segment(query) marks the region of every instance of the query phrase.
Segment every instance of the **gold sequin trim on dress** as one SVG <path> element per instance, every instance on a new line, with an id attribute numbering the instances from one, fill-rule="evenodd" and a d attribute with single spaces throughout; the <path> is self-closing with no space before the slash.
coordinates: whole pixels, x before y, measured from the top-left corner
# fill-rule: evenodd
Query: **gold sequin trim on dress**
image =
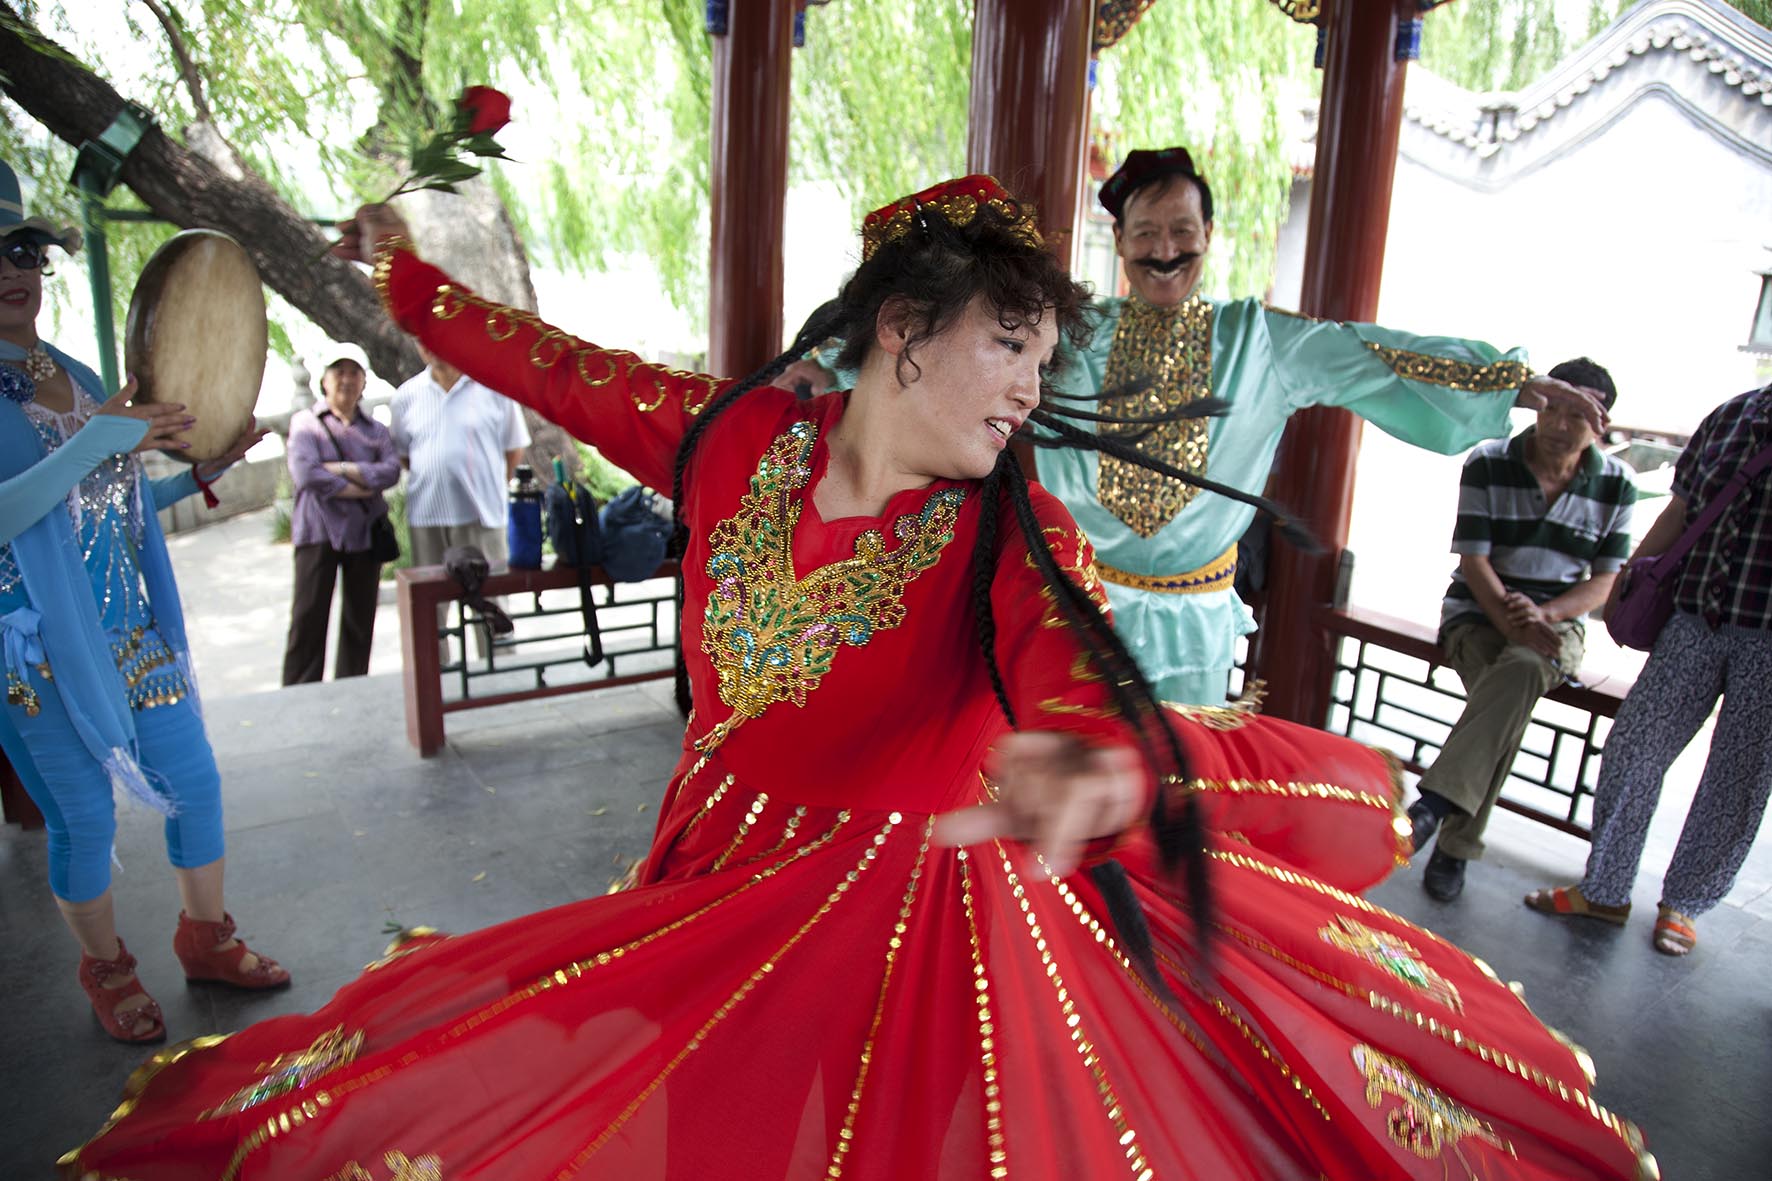
<path id="1" fill-rule="evenodd" d="M 724 868 L 741 847 L 752 829 L 756 825 L 769 799 L 767 792 L 759 792 L 754 798 L 730 843 L 722 851 L 711 865 L 709 872 L 716 872 Z"/>
<path id="2" fill-rule="evenodd" d="M 888 552 L 881 532 L 867 529 L 855 542 L 855 557 L 816 568 L 802 578 L 795 572 L 791 544 L 803 506 L 798 494 L 809 480 L 816 425 L 802 420 L 778 437 L 761 460 L 735 515 L 719 523 L 710 534 L 706 573 L 712 582 L 702 623 L 702 649 L 717 671 L 719 697 L 734 713 L 707 736 L 711 740 L 780 701 L 802 706 L 829 671 L 836 652 L 843 646 L 864 647 L 877 632 L 897 627 L 905 618 L 901 597 L 909 583 L 934 564 L 954 535 L 954 523 L 966 493 L 955 487 L 931 493 L 920 512 L 900 516 L 892 528 L 900 544 Z"/>
<path id="3" fill-rule="evenodd" d="M 966 916 L 975 1004 L 979 1031 L 979 1047 L 990 1177 L 995 1181 L 1002 1181 L 1009 1176 L 1005 1138 L 1003 1130 L 1001 1092 L 995 1047 L 996 1033 L 990 979 L 984 963 L 973 896 L 971 856 L 963 847 L 956 854 L 960 872 L 962 905 Z"/>
<path id="4" fill-rule="evenodd" d="M 1048 870 L 1048 879 L 1059 894 L 1061 900 L 1070 910 L 1082 929 L 1088 932 L 1093 940 L 1107 949 L 1129 978 L 1195 1049 L 1223 1070 L 1228 1065 L 1221 1055 L 1217 1054 L 1168 1002 L 1154 991 L 1142 973 L 1137 970 L 1109 932 L 1089 910 L 1064 879 L 1051 875 Z M 1040 864 L 1046 868 L 1043 857 Z"/>
<path id="5" fill-rule="evenodd" d="M 1389 347 L 1367 341 L 1367 346 L 1401 377 L 1411 380 L 1471 392 L 1496 392 L 1520 388 L 1532 374 L 1524 363 L 1515 361 L 1498 361 L 1488 365 L 1482 365 Z"/>
<path id="6" fill-rule="evenodd" d="M 780 861 L 753 872 L 742 884 L 699 908 L 629 942 L 560 968 L 486 1005 L 450 1027 L 436 1039 L 434 1049 L 439 1049 L 512 1009 L 551 990 L 575 984 L 592 973 L 695 922 L 835 840 L 850 818 L 845 811 L 824 834 L 792 851 Z M 379 1066 L 363 1074 L 321 1088 L 292 1108 L 272 1115 L 247 1135 L 221 1176 L 221 1181 L 234 1181 L 245 1159 L 271 1140 L 316 1118 L 335 1104 L 392 1076 L 402 1063 Z"/>
<path id="7" fill-rule="evenodd" d="M 1195 295 L 1174 308 L 1160 309 L 1130 298 L 1122 306 L 1102 382 L 1106 390 L 1141 379 L 1152 383 L 1142 394 L 1097 408 L 1122 415 L 1153 416 L 1212 395 L 1212 335 L 1215 313 L 1211 303 Z M 1153 537 L 1192 501 L 1199 489 L 1105 454 L 1099 456 L 1097 495 L 1103 505 L 1141 537 Z M 1209 423 L 1202 418 L 1160 423 L 1137 444 L 1143 452 L 1196 475 L 1207 475 Z"/>
<path id="8" fill-rule="evenodd" d="M 1366 989 L 1300 960 L 1247 933 L 1219 922 L 1216 927 L 1240 942 L 1353 999 L 1363 1001 L 1374 1010 L 1436 1038 L 1495 1068 L 1536 1086 L 1550 1096 L 1578 1108 L 1613 1133 L 1651 1163 L 1654 1157 L 1642 1152 L 1641 1133 L 1630 1121 L 1620 1118 L 1592 1099 L 1580 1086 L 1570 1086 L 1532 1064 L 1477 1039 L 1447 1021 L 1406 1006 L 1372 989 Z M 1472 957 L 1473 964 L 1491 975 L 1483 961 Z M 1585 1076 L 1591 1063 L 1583 1064 L 1577 1058 L 1577 1064 Z"/>
<path id="9" fill-rule="evenodd" d="M 1237 779 L 1215 780 L 1194 777 L 1181 782 L 1176 776 L 1165 776 L 1163 783 L 1179 796 L 1191 792 L 1210 792 L 1231 795 L 1259 795 L 1330 800 L 1361 805 L 1390 812 L 1393 805 L 1390 799 L 1324 782 L 1283 782 L 1271 779 Z"/>
<path id="10" fill-rule="evenodd" d="M 844 1163 L 854 1146 L 856 1124 L 880 1029 L 885 1017 L 889 990 L 893 980 L 899 951 L 903 947 L 935 823 L 932 816 L 926 821 L 916 859 L 910 871 L 893 931 L 888 943 L 876 1007 L 863 1046 L 856 1076 L 845 1111 L 844 1121 L 827 1166 L 826 1181 L 841 1181 Z"/>
<path id="11" fill-rule="evenodd" d="M 1112 610 L 1102 585 L 1093 548 L 1079 527 L 1046 526 L 1041 530 L 1049 551 L 1060 569 L 1093 600 L 1104 615 Z M 1040 626 L 1047 629 L 1067 627 L 1068 622 L 1058 604 L 1056 593 L 1041 580 L 1038 593 L 1045 604 Z M 1028 569 L 1038 572 L 1039 568 L 1031 552 L 1023 554 L 1023 564 Z"/>
<path id="12" fill-rule="evenodd" d="M 583 1149 L 555 1175 L 560 1179 L 571 1177 L 618 1134 L 625 1125 L 688 1057 L 704 1043 L 709 1034 L 755 991 L 758 985 L 775 970 L 781 961 L 845 896 L 876 861 L 880 849 L 903 819 L 902 813 L 894 812 L 871 839 L 860 860 L 833 887 L 817 910 L 773 952 L 724 1000 L 672 1058 L 626 1107 Z"/>
<path id="13" fill-rule="evenodd" d="M 1253 717 L 1259 715 L 1266 693 L 1265 680 L 1253 679 L 1246 682 L 1238 698 L 1226 704 L 1213 706 L 1167 701 L 1163 702 L 1164 707 L 1176 715 L 1214 731 L 1227 732 L 1242 728 Z"/>
<path id="14" fill-rule="evenodd" d="M 364 972 L 377 970 L 426 947 L 432 943 L 419 941 L 439 933 L 437 928 L 424 925 L 400 928 L 386 947 L 381 957 L 365 966 Z"/>
<path id="15" fill-rule="evenodd" d="M 507 341 L 525 326 L 537 334 L 528 354 L 529 364 L 544 371 L 568 363 L 586 388 L 597 389 L 625 376 L 629 400 L 642 412 L 656 411 L 669 399 L 669 385 L 686 385 L 694 388 L 681 399 L 684 414 L 696 416 L 718 393 L 723 383 L 710 376 L 647 363 L 632 353 L 601 348 L 545 323 L 532 313 L 487 300 L 458 285 L 446 282 L 435 289 L 429 310 L 438 321 L 453 320 L 470 308 L 484 312 L 484 329 L 493 342 Z M 400 253 L 417 255 L 411 243 L 402 236 L 386 240 L 378 250 L 373 279 L 383 303 L 391 312 L 390 283 L 393 258 Z"/>
<path id="16" fill-rule="evenodd" d="M 1082 1016 L 1064 981 L 1038 918 L 1031 905 L 1028 889 L 1022 883 L 1002 841 L 994 843 L 1007 884 L 1026 924 L 1028 936 L 1041 962 L 1044 974 L 1051 984 L 1062 1020 L 1073 1048 L 1090 1075 L 1104 1112 L 1123 1151 L 1134 1181 L 1152 1181 L 1154 1173 L 1139 1143 L 1137 1133 L 1130 1125 L 1124 1106 L 1106 1072 L 1103 1060 L 1083 1025 Z"/>
<path id="17" fill-rule="evenodd" d="M 1158 961 L 1212 1007 L 1222 1020 L 1227 1024 L 1327 1123 L 1332 1117 L 1309 1085 L 1291 1066 L 1224 997 L 1205 988 L 1200 980 L 1173 958 L 1159 950 L 1155 953 Z"/>
<path id="18" fill-rule="evenodd" d="M 157 1052 L 128 1076 L 123 1088 L 124 1098 L 97 1132 L 84 1144 L 64 1154 L 57 1161 L 58 1167 L 67 1168 L 78 1165 L 80 1154 L 103 1137 L 132 1112 L 150 1083 L 165 1069 L 191 1053 L 212 1048 L 225 1042 L 231 1034 L 202 1036 L 184 1041 Z"/>

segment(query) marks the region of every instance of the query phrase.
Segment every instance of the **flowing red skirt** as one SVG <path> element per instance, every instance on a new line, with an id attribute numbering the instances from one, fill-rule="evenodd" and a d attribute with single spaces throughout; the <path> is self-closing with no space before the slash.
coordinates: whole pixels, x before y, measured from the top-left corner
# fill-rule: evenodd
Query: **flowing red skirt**
<path id="1" fill-rule="evenodd" d="M 1633 1127 L 1592 1103 L 1581 1055 L 1545 1027 L 1480 962 L 1357 896 L 1397 861 L 1396 780 L 1385 758 L 1347 741 L 1267 719 L 1220 716 L 1186 725 L 1196 795 L 1211 821 L 1217 927 L 1204 953 L 1179 892 L 1138 839 L 1119 850 L 1150 917 L 1160 978 L 1148 981 L 1119 945 L 1089 874 L 1051 880 L 1017 846 L 934 847 L 929 814 L 794 806 L 706 761 L 675 794 L 641 885 L 465 935 L 410 938 L 315 1012 L 164 1050 L 138 1072 L 118 1113 L 90 1143 L 63 1158 L 64 1175 L 98 1180 L 456 1181 L 460 1179 L 620 1178 L 624 1181 L 805 1178 L 1249 1179 L 1636 1178 L 1652 1166 Z"/>

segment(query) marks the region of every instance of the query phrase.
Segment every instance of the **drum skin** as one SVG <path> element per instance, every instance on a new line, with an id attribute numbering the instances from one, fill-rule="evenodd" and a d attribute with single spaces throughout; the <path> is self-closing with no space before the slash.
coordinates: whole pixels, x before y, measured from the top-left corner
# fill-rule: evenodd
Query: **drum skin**
<path id="1" fill-rule="evenodd" d="M 187 450 L 166 450 L 168 456 L 193 462 L 218 458 L 251 423 L 261 385 L 268 347 L 266 306 L 260 279 L 248 254 L 231 236 L 211 230 L 194 229 L 176 234 L 149 259 L 135 289 L 127 317 L 125 351 L 127 369 L 138 380 L 137 402 L 182 403 L 198 421 L 183 437 L 190 444 Z"/>

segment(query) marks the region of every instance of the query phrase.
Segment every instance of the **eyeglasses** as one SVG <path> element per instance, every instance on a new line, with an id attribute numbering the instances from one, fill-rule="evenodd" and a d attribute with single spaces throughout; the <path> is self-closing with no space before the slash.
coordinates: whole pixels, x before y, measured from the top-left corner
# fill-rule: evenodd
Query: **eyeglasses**
<path id="1" fill-rule="evenodd" d="M 48 261 L 48 244 L 29 239 L 20 239 L 7 242 L 0 246 L 0 257 L 9 262 L 17 269 L 25 271 L 41 269 Z"/>

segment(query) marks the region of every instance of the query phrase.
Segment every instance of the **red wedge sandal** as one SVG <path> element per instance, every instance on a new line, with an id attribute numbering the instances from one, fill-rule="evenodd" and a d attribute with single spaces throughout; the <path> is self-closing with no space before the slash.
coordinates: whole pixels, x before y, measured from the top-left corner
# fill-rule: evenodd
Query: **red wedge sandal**
<path id="1" fill-rule="evenodd" d="M 245 990 L 271 990 L 287 986 L 291 978 L 289 973 L 273 960 L 257 953 L 257 963 L 250 969 L 242 969 L 240 965 L 251 949 L 235 938 L 236 925 L 230 914 L 215 922 L 194 920 L 181 911 L 173 947 L 189 982 L 214 982 Z"/>
<path id="2" fill-rule="evenodd" d="M 106 1033 L 117 1041 L 133 1044 L 155 1043 L 165 1040 L 166 1032 L 160 1007 L 146 992 L 135 973 L 136 960 L 119 937 L 117 956 L 109 960 L 97 959 L 83 952 L 79 972 L 79 980 L 91 1003 L 95 1016 Z M 135 996 L 149 997 L 144 1004 L 120 1010 L 122 1003 Z M 112 988 L 110 981 L 121 976 L 130 976 L 127 984 Z M 150 1024 L 145 1030 L 141 1028 L 143 1021 Z"/>

